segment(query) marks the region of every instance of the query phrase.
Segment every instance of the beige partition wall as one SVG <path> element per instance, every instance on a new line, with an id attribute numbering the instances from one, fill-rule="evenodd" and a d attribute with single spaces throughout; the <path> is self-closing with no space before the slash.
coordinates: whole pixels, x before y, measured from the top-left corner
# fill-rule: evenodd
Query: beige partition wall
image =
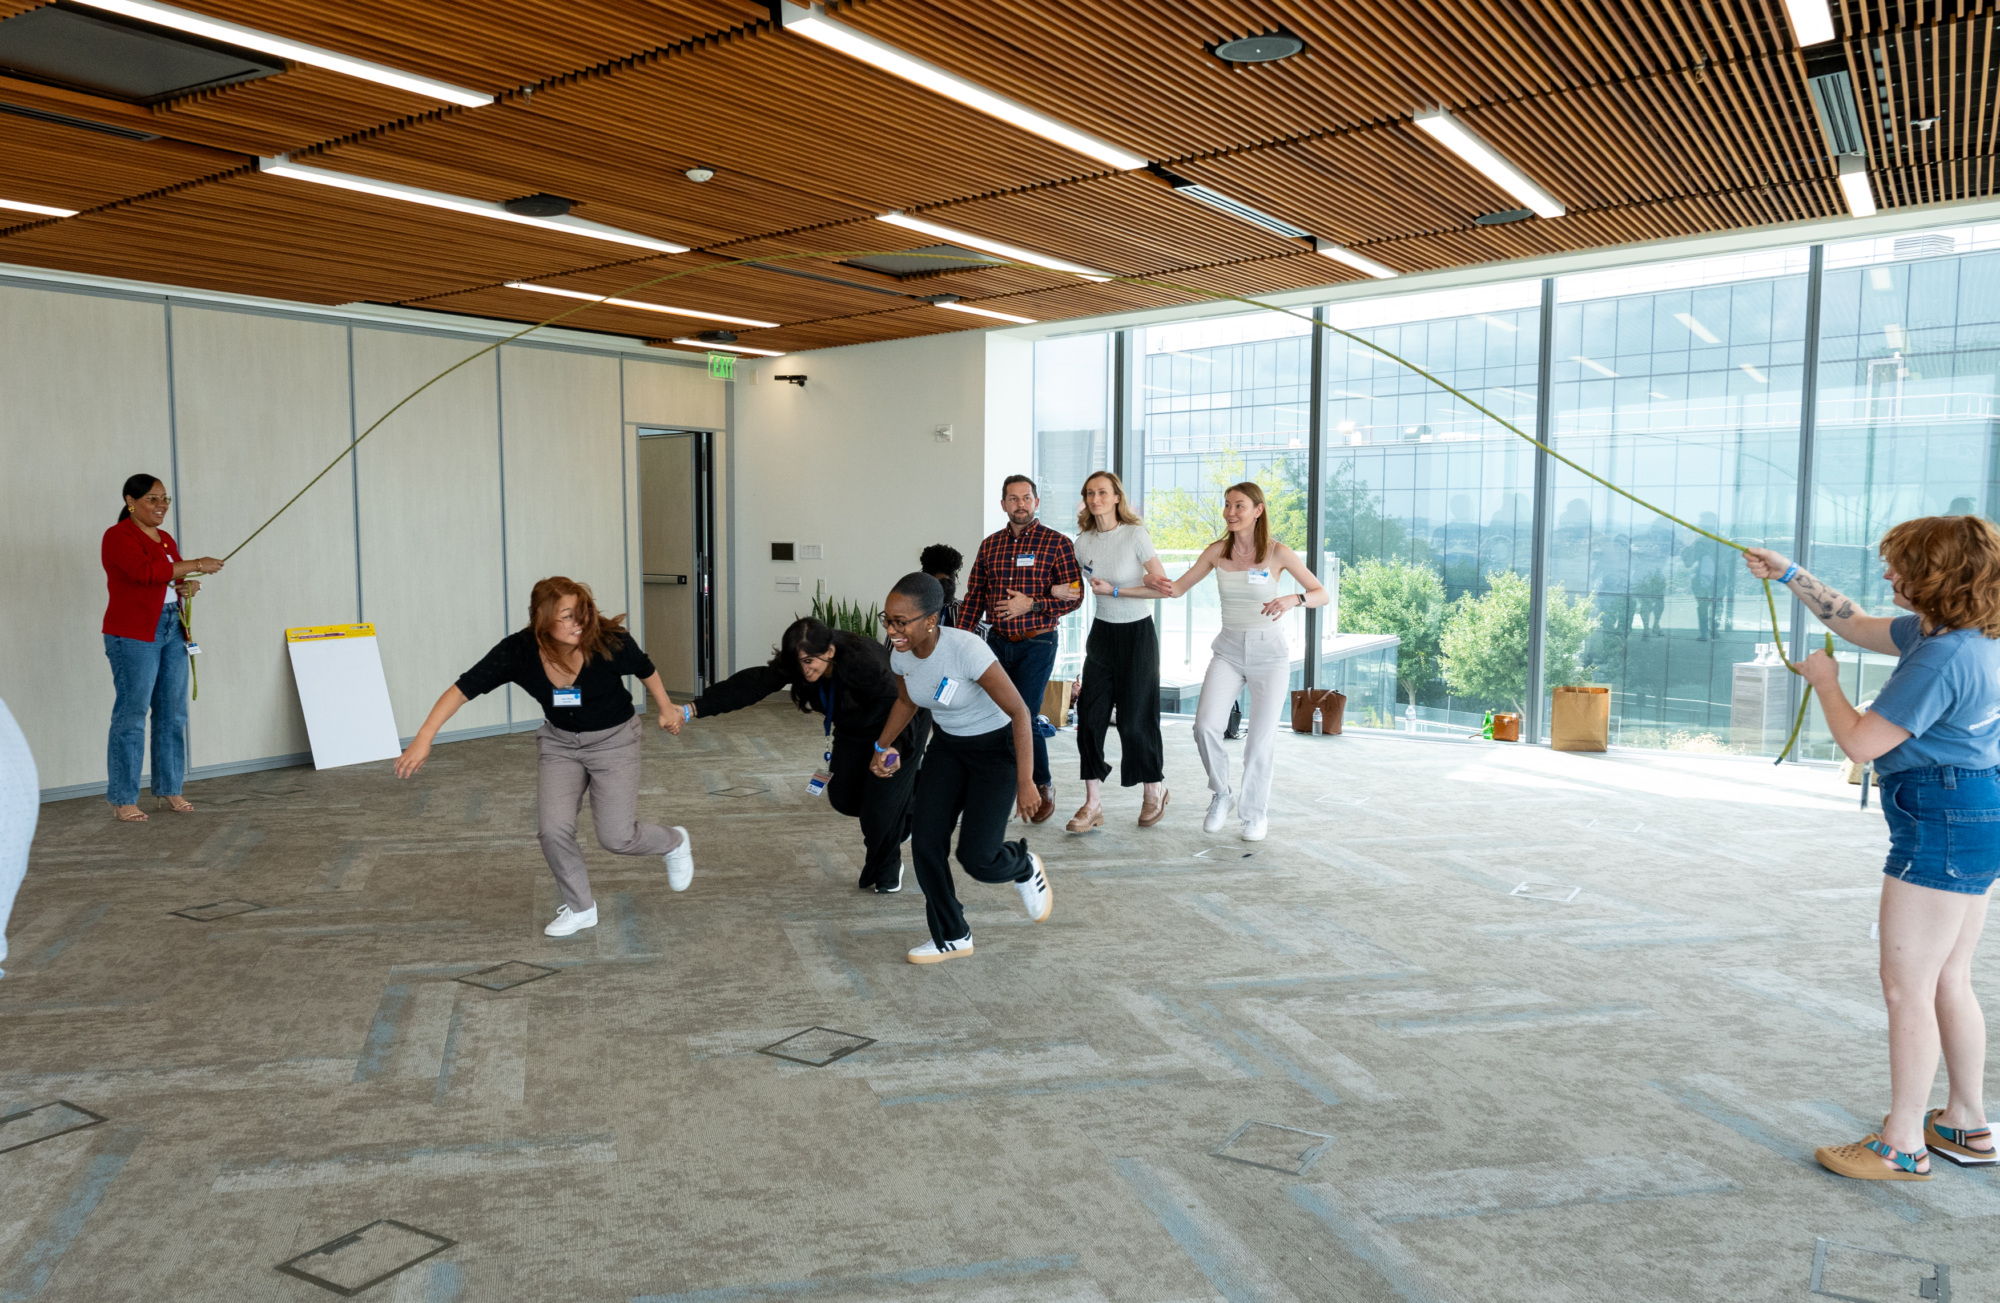
<path id="1" fill-rule="evenodd" d="M 624 492 L 627 473 L 621 426 L 618 358 L 510 344 L 500 350 L 501 402 L 505 481 L 508 618 L 513 628 L 526 624 L 528 596 L 537 579 L 562 574 L 591 586 L 605 614 L 625 613 L 627 515 Z M 540 707 L 510 687 L 516 721 L 535 720 Z"/>
<path id="2" fill-rule="evenodd" d="M 348 328 L 335 324 L 176 306 L 171 314 L 183 547 L 188 555 L 221 555 L 243 539 L 350 442 Z M 287 627 L 351 622 L 357 618 L 355 503 L 351 470 L 343 462 L 209 582 L 194 606 L 201 692 L 191 711 L 192 764 L 201 766 L 304 753 L 309 749 L 283 636 Z"/>
<path id="3" fill-rule="evenodd" d="M 395 412 L 356 450 L 364 618 L 375 625 L 399 734 L 414 735 L 438 695 L 505 633 L 497 351 L 470 362 Z M 486 346 L 483 341 L 355 327 L 354 370 L 358 429 L 363 429 L 432 376 Z M 508 719 L 504 692 L 474 700 L 456 715 L 446 732 L 505 725 Z"/>
<path id="4" fill-rule="evenodd" d="M 156 474 L 173 490 L 163 304 L 0 286 L 0 532 L 0 555 L 6 558 L 0 609 L 0 696 L 21 725 L 36 761 L 42 789 L 103 782 L 106 771 L 106 735 L 113 696 L 100 630 L 108 596 L 99 557 L 101 535 L 117 518 L 122 480 L 134 473 Z"/>

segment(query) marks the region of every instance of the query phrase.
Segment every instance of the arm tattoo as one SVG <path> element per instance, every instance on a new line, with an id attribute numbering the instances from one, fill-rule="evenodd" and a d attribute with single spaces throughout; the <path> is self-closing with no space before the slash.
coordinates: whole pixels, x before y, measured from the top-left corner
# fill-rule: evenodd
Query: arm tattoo
<path id="1" fill-rule="evenodd" d="M 1842 594 L 1826 585 L 1808 572 L 1802 570 L 1791 585 L 1801 599 L 1823 620 L 1845 620 L 1859 613 L 1853 602 Z"/>

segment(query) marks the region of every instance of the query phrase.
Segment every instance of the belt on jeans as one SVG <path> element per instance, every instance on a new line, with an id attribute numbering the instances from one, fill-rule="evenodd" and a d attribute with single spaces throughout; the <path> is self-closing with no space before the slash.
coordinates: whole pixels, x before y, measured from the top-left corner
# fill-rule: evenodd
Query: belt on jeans
<path id="1" fill-rule="evenodd" d="M 1048 630 L 1030 634 L 1017 634 L 1005 633 L 996 629 L 991 631 L 991 636 L 999 637 L 1010 643 L 1018 643 L 1033 640 L 1043 636 L 1052 631 Z"/>

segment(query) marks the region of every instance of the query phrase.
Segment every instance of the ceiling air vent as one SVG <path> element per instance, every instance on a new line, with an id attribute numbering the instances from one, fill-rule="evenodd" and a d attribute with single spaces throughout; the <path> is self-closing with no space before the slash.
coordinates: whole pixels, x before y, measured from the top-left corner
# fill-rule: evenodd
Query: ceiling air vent
<path id="1" fill-rule="evenodd" d="M 1856 100 L 1844 50 L 1837 46 L 1829 50 L 1808 56 L 1806 63 L 1809 92 L 1819 112 L 1820 120 L 1831 154 L 1838 155 L 1866 152 Z"/>
<path id="2" fill-rule="evenodd" d="M 56 5 L 46 5 L 0 21 L 0 73 L 135 104 L 152 105 L 200 91 L 283 73 L 287 65 L 279 60 L 132 21 L 107 18 Z"/>
<path id="3" fill-rule="evenodd" d="M 0 103 L 0 113 L 12 115 L 52 124 L 98 133 L 132 141 L 143 142 L 160 139 L 158 134 L 18 105 Z"/>
<path id="4" fill-rule="evenodd" d="M 546 193 L 537 193 L 532 195 L 506 200 L 502 205 L 508 212 L 523 216 L 546 218 L 568 216 L 575 205 L 574 200 Z"/>
<path id="5" fill-rule="evenodd" d="M 1002 264 L 1000 260 L 954 245 L 941 243 L 905 251 L 871 254 L 845 260 L 843 265 L 857 267 L 902 279 L 987 268 Z"/>

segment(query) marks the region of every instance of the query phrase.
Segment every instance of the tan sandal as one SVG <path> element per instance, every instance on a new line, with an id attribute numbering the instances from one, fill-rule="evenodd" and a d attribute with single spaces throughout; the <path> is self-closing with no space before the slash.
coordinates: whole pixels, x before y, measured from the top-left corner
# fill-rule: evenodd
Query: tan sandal
<path id="1" fill-rule="evenodd" d="M 1070 833 L 1081 833 L 1091 831 L 1102 826 L 1104 822 L 1104 816 L 1100 805 L 1084 804 L 1066 825 L 1066 831 Z"/>
<path id="2" fill-rule="evenodd" d="M 1944 1109 L 1934 1109 L 1927 1112 L 1925 1120 L 1925 1136 L 1927 1149 L 1959 1166 L 1994 1166 L 2000 1158 L 1993 1145 L 1991 1128 L 1986 1126 L 1960 1129 L 1943 1126 L 1936 1120 Z M 1975 1141 L 1985 1142 L 1985 1148 L 1973 1147 Z"/>
<path id="3" fill-rule="evenodd" d="M 187 814 L 195 812 L 195 807 L 181 795 L 176 795 L 156 797 L 156 808 L 166 809 L 179 814 Z"/>
<path id="4" fill-rule="evenodd" d="M 1856 1144 L 1822 1147 L 1815 1151 L 1815 1159 L 1826 1169 L 1838 1175 L 1858 1180 L 1930 1181 L 1933 1174 L 1927 1170 L 1919 1171 L 1916 1165 L 1929 1159 L 1928 1149 L 1920 1149 L 1911 1153 L 1902 1153 L 1886 1145 L 1877 1134 L 1871 1134 Z"/>
<path id="5" fill-rule="evenodd" d="M 112 806 L 112 812 L 116 820 L 124 822 L 139 822 L 148 821 L 149 816 L 135 804 L 130 806 Z"/>
<path id="6" fill-rule="evenodd" d="M 1170 790 L 1163 785 L 1158 802 L 1148 799 L 1142 800 L 1142 807 L 1138 820 L 1138 827 L 1152 827 L 1162 819 L 1170 799 Z"/>

